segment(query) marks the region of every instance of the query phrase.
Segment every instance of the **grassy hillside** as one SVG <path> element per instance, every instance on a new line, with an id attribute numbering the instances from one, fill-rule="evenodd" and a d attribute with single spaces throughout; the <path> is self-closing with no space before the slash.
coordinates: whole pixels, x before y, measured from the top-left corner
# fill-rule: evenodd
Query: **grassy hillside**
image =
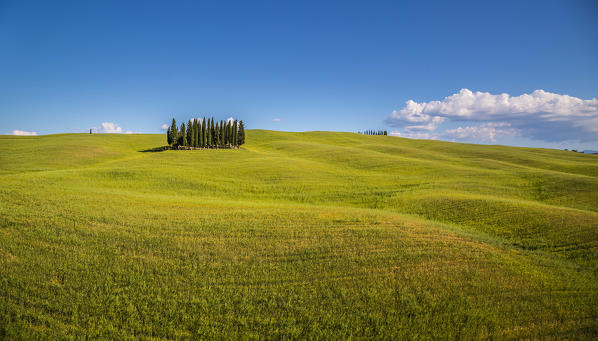
<path id="1" fill-rule="evenodd" d="M 327 132 L 293 133 L 250 130 L 243 150 L 151 151 L 165 143 L 164 135 L 98 135 L 76 134 L 28 137 L 0 136 L 0 337 L 85 338 L 307 338 L 556 338 L 595 339 L 598 333 L 598 156 L 556 150 L 487 146 Z"/>

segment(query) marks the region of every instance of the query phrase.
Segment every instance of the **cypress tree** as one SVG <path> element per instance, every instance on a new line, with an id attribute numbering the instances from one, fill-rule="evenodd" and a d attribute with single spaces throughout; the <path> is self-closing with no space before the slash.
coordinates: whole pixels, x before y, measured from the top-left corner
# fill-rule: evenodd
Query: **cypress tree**
<path id="1" fill-rule="evenodd" d="M 208 124 L 206 128 L 207 133 L 208 137 L 208 147 L 212 147 L 213 145 L 213 135 L 212 122 L 212 118 L 208 118 Z"/>
<path id="2" fill-rule="evenodd" d="M 204 128 L 205 133 L 204 137 L 205 137 L 204 147 L 209 147 L 209 118 L 207 118 L 204 122 L 205 127 Z"/>
<path id="3" fill-rule="evenodd" d="M 192 128 L 191 130 L 192 132 L 191 143 L 191 147 L 196 147 L 196 120 L 194 119 L 191 120 L 192 124 Z"/>
<path id="4" fill-rule="evenodd" d="M 172 128 L 168 127 L 167 132 L 167 144 L 170 146 L 172 143 L 171 129 Z"/>
<path id="5" fill-rule="evenodd" d="M 192 133 L 192 124 L 190 119 L 187 124 L 186 137 L 186 145 L 188 146 L 192 146 L 192 138 L 193 134 Z"/>
<path id="6" fill-rule="evenodd" d="M 201 131 L 199 127 L 199 120 L 197 119 L 195 119 L 195 147 L 199 147 L 199 139 L 201 135 Z"/>
<path id="7" fill-rule="evenodd" d="M 211 121 L 210 130 L 212 138 L 212 145 L 210 146 L 214 147 L 215 145 L 215 130 L 214 123 L 214 119 L 212 116 Z"/>
<path id="8" fill-rule="evenodd" d="M 201 119 L 198 119 L 197 126 L 197 147 L 202 147 L 202 128 Z"/>
<path id="9" fill-rule="evenodd" d="M 178 141 L 179 141 L 179 146 L 185 146 L 186 144 L 186 134 L 185 123 L 182 123 L 180 129 Z"/>
<path id="10" fill-rule="evenodd" d="M 206 127 L 207 141 L 207 147 L 211 147 L 213 142 L 212 140 L 213 134 L 212 136 L 211 122 L 211 118 L 208 118 L 208 122 Z"/>
<path id="11" fill-rule="evenodd" d="M 225 132 L 226 138 L 226 144 L 227 146 L 230 145 L 230 121 L 227 121 L 226 124 L 226 128 Z"/>
<path id="12" fill-rule="evenodd" d="M 220 143 L 221 147 L 224 146 L 224 122 L 222 119 L 219 123 L 219 129 Z"/>
<path id="13" fill-rule="evenodd" d="M 205 130 L 206 125 L 206 121 L 205 116 L 202 120 L 201 129 L 201 146 L 203 149 L 206 145 L 206 128 Z"/>
<path id="14" fill-rule="evenodd" d="M 216 144 L 218 147 L 222 146 L 222 121 L 216 123 Z"/>
<path id="15" fill-rule="evenodd" d="M 230 134 L 229 140 L 231 147 L 234 146 L 234 129 L 233 131 L 234 124 L 234 120 L 231 120 L 229 127 L 229 136 Z"/>
<path id="16" fill-rule="evenodd" d="M 219 146 L 219 135 L 218 126 L 218 122 L 215 122 L 214 125 L 214 146 L 217 147 Z"/>
<path id="17" fill-rule="evenodd" d="M 233 121 L 233 144 L 234 146 L 238 146 L 238 135 L 237 124 L 237 120 Z"/>
<path id="18" fill-rule="evenodd" d="M 197 143 L 198 147 L 202 147 L 203 143 L 203 139 L 202 128 L 203 125 L 201 119 L 199 119 L 198 124 L 198 141 Z"/>
<path id="19" fill-rule="evenodd" d="M 214 138 L 214 147 L 218 146 L 217 145 L 217 136 L 216 123 L 214 118 L 212 118 L 212 123 Z"/>
<path id="20" fill-rule="evenodd" d="M 191 144 L 188 145 L 191 147 L 195 147 L 195 120 L 193 117 L 191 120 Z"/>
<path id="21" fill-rule="evenodd" d="M 226 147 L 226 121 L 222 120 L 221 121 L 221 137 L 222 135 L 221 142 L 223 147 Z"/>
<path id="22" fill-rule="evenodd" d="M 221 146 L 225 147 L 225 140 L 224 142 L 225 137 L 224 132 L 225 131 L 224 122 L 222 119 L 220 122 L 220 130 L 219 132 L 220 136 L 220 140 Z"/>
<path id="23" fill-rule="evenodd" d="M 170 132 L 171 139 L 171 143 L 174 144 L 177 142 L 178 138 L 178 132 L 176 122 L 174 118 L 173 117 Z"/>
<path id="24" fill-rule="evenodd" d="M 238 142 L 239 146 L 244 144 L 245 142 L 245 137 L 244 124 L 242 120 L 240 121 L 239 122 L 239 140 Z"/>

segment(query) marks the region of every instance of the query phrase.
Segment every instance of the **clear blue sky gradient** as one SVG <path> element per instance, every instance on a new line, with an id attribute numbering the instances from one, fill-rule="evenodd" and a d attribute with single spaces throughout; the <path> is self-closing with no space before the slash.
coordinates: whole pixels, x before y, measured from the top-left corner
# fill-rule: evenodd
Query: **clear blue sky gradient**
<path id="1" fill-rule="evenodd" d="M 586 99 L 598 97 L 598 2 L 594 1 L 410 1 L 258 2 L 90 1 L 0 1 L 0 133 L 9 133 L 16 128 L 41 134 L 84 131 L 103 122 L 114 122 L 129 131 L 155 133 L 174 116 L 180 120 L 203 115 L 213 115 L 218 118 L 237 117 L 247 121 L 247 127 L 294 131 L 317 130 L 354 131 L 366 129 L 391 129 L 384 121 L 393 110 L 399 110 L 409 98 L 419 102 L 441 99 L 464 88 L 495 93 L 505 92 L 516 96 L 539 89 Z M 539 141 L 504 141 L 509 144 L 564 147 Z M 596 143 L 582 146 L 597 148 Z"/>

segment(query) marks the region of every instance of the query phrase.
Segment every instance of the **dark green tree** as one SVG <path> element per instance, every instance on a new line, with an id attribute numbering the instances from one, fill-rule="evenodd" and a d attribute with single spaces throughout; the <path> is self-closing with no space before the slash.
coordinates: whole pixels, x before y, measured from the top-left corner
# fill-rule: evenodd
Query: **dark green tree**
<path id="1" fill-rule="evenodd" d="M 214 147 L 215 145 L 215 132 L 214 119 L 212 116 L 210 125 L 211 143 L 211 147 Z"/>
<path id="2" fill-rule="evenodd" d="M 171 130 L 170 132 L 171 128 L 169 127 L 168 126 L 167 133 L 167 144 L 170 146 L 172 143 L 172 139 Z"/>
<path id="3" fill-rule="evenodd" d="M 186 145 L 188 146 L 192 146 L 192 139 L 193 135 L 192 132 L 192 124 L 190 119 L 187 124 L 186 131 Z"/>
<path id="4" fill-rule="evenodd" d="M 171 142 L 173 144 L 177 143 L 178 139 L 178 131 L 176 121 L 173 117 L 170 130 Z"/>
<path id="5" fill-rule="evenodd" d="M 239 146 L 244 144 L 245 142 L 245 135 L 244 124 L 242 120 L 240 121 L 239 122 L 239 139 L 238 144 Z"/>
<path id="6" fill-rule="evenodd" d="M 198 119 L 197 122 L 197 140 L 196 138 L 197 147 L 202 147 L 202 128 L 201 119 Z"/>
<path id="7" fill-rule="evenodd" d="M 204 148 L 206 147 L 206 121 L 205 117 L 204 117 L 201 122 L 202 122 L 201 125 L 201 147 Z"/>
<path id="8" fill-rule="evenodd" d="M 229 146 L 231 142 L 230 135 L 230 121 L 227 120 L 225 130 L 225 136 L 226 145 Z"/>
<path id="9" fill-rule="evenodd" d="M 199 120 L 197 119 L 196 118 L 194 122 L 193 120 L 193 132 L 195 133 L 193 136 L 193 140 L 194 142 L 193 147 L 199 147 L 199 136 L 201 133 L 199 126 Z"/>
<path id="10" fill-rule="evenodd" d="M 221 141 L 221 145 L 222 147 L 226 147 L 226 122 L 225 120 L 221 120 L 220 122 L 221 128 L 220 127 Z"/>
<path id="11" fill-rule="evenodd" d="M 233 128 L 232 126 L 233 134 L 233 146 L 238 146 L 238 137 L 237 122 L 235 119 L 233 122 Z"/>
<path id="12" fill-rule="evenodd" d="M 216 123 L 216 145 L 220 147 L 222 144 L 222 121 Z"/>
<path id="13" fill-rule="evenodd" d="M 207 147 L 212 147 L 212 119 L 210 118 L 208 118 L 208 123 L 206 126 L 206 131 L 208 143 L 207 142 Z"/>
<path id="14" fill-rule="evenodd" d="M 186 132 L 185 123 L 182 123 L 180 129 L 178 139 L 178 145 L 181 146 L 185 146 L 186 144 Z"/>

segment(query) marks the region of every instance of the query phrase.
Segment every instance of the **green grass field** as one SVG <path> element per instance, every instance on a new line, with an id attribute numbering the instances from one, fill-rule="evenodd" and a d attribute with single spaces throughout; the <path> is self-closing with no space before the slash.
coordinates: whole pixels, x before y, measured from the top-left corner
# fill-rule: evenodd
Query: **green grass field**
<path id="1" fill-rule="evenodd" d="M 87 338 L 348 339 L 436 339 L 519 338 L 596 339 L 598 335 L 598 156 L 556 150 L 489 146 L 327 132 L 294 133 L 250 130 L 243 150 L 150 151 L 165 144 L 164 135 L 101 135 L 73 134 L 30 137 L 0 136 L 0 338 L 83 339 Z"/>

